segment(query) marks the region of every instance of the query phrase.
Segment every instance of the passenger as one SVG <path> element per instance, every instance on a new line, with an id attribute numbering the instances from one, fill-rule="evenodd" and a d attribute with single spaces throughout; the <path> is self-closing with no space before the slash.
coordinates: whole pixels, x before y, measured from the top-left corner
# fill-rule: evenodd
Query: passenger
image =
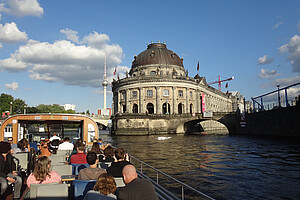
<path id="1" fill-rule="evenodd" d="M 112 163 L 110 167 L 108 167 L 107 172 L 107 173 L 112 175 L 114 177 L 122 177 L 122 173 L 123 167 L 129 164 L 130 164 L 128 156 L 128 154 L 125 155 L 124 149 L 122 148 L 117 148 L 115 151 L 115 162 Z"/>
<path id="2" fill-rule="evenodd" d="M 108 147 L 104 149 L 104 156 L 102 155 L 98 156 L 100 157 L 99 160 L 101 162 L 113 162 L 115 161 L 114 156 L 114 148 L 110 146 L 108 146 Z"/>
<path id="3" fill-rule="evenodd" d="M 61 140 L 60 136 L 59 138 L 55 132 L 54 132 L 52 136 L 51 138 L 50 136 L 50 140 L 52 143 L 53 140 L 58 139 L 60 141 Z"/>
<path id="4" fill-rule="evenodd" d="M 17 148 L 17 144 L 13 143 L 13 138 L 11 137 L 8 138 L 8 144 L 9 142 L 11 146 L 11 150 L 12 152 L 10 153 L 13 153 L 14 149 L 15 149 Z"/>
<path id="5" fill-rule="evenodd" d="M 21 140 L 17 142 L 17 147 L 14 151 L 14 154 L 19 153 L 28 152 L 30 151 L 26 148 L 25 147 L 23 140 Z"/>
<path id="6" fill-rule="evenodd" d="M 95 142 L 94 142 L 90 151 L 91 152 L 93 152 L 97 154 L 102 154 L 102 150 L 101 152 L 99 143 Z"/>
<path id="7" fill-rule="evenodd" d="M 80 144 L 81 144 L 78 140 L 74 145 L 73 151 L 71 152 L 69 157 L 68 160 L 69 164 L 72 156 L 73 155 L 77 154 L 77 149 L 79 145 Z"/>
<path id="8" fill-rule="evenodd" d="M 115 180 L 114 179 L 112 176 L 106 173 L 104 173 L 99 176 L 93 189 L 87 193 L 84 199 L 85 200 L 90 200 L 99 199 L 104 200 L 117 199 L 115 194 L 114 196 L 114 194 L 117 189 Z"/>
<path id="9" fill-rule="evenodd" d="M 137 199 L 142 200 L 157 200 L 159 199 L 157 195 L 153 186 L 149 180 L 145 179 L 138 179 L 135 167 L 132 165 L 127 165 L 123 168 L 122 172 L 125 185 L 126 186 L 118 188 L 117 193 L 117 198 L 120 200 L 133 200 Z"/>
<path id="10" fill-rule="evenodd" d="M 51 150 L 49 145 L 49 141 L 42 141 L 40 147 L 40 153 L 39 157 L 43 157 L 44 156 L 48 157 L 51 156 Z"/>
<path id="11" fill-rule="evenodd" d="M 99 137 L 98 142 L 99 144 L 101 149 L 103 150 L 111 144 L 107 144 L 105 145 L 103 144 L 103 140 L 100 138 Z"/>
<path id="12" fill-rule="evenodd" d="M 73 164 L 87 164 L 86 156 L 85 151 L 85 145 L 82 143 L 78 145 L 77 149 L 77 153 L 72 155 L 70 159 L 70 163 Z"/>
<path id="13" fill-rule="evenodd" d="M 59 145 L 58 150 L 73 150 L 74 146 L 71 142 L 70 144 L 70 138 L 69 137 L 65 137 L 64 140 L 64 142 L 60 144 Z"/>
<path id="14" fill-rule="evenodd" d="M 89 152 L 86 157 L 87 162 L 89 165 L 89 167 L 87 168 L 85 168 L 79 171 L 78 179 L 81 180 L 88 180 L 97 179 L 101 174 L 106 173 L 106 170 L 101 168 L 99 168 L 97 167 L 99 162 L 99 160 L 96 153 L 92 152 Z"/>
<path id="15" fill-rule="evenodd" d="M 61 176 L 55 171 L 50 171 L 51 164 L 51 160 L 45 156 L 44 156 L 40 158 L 39 158 L 37 162 L 34 170 L 33 173 L 30 174 L 27 180 L 27 185 L 30 189 L 30 185 L 33 184 L 41 184 L 52 183 L 56 182 L 61 183 Z"/>
<path id="16" fill-rule="evenodd" d="M 14 188 L 14 197 L 15 199 L 19 199 L 21 195 L 22 179 L 21 177 L 17 175 L 16 169 L 16 165 L 10 152 L 11 152 L 11 145 L 7 142 L 0 142 L 0 173 L 1 197 L 3 197 L 3 195 L 7 188 L 10 184 L 14 183 L 15 187 Z"/>
<path id="17" fill-rule="evenodd" d="M 27 139 L 26 138 L 22 138 L 24 139 L 21 139 L 24 145 L 24 148 L 27 148 L 29 153 L 30 152 L 31 148 Z"/>

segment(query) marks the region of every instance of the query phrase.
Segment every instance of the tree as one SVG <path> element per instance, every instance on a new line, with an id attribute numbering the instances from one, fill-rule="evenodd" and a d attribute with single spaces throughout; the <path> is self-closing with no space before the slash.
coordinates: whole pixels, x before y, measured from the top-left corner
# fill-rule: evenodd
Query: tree
<path id="1" fill-rule="evenodd" d="M 24 111 L 25 106 L 27 106 L 27 105 L 24 100 L 18 98 L 14 100 L 12 105 L 13 107 L 13 113 L 16 114 L 22 114 Z"/>
<path id="2" fill-rule="evenodd" d="M 87 115 L 90 115 L 90 111 L 88 109 L 86 112 Z"/>
<path id="3" fill-rule="evenodd" d="M 2 115 L 2 112 L 9 111 L 10 111 L 10 102 L 13 102 L 13 98 L 14 100 L 13 96 L 3 93 L 2 93 L 0 97 L 0 111 Z"/>

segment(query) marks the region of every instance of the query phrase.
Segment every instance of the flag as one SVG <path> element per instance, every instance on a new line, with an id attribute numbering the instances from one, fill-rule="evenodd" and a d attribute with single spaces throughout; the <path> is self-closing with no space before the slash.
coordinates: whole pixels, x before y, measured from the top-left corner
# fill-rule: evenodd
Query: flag
<path id="1" fill-rule="evenodd" d="M 229 87 L 228 86 L 228 83 L 226 83 L 225 88 Z"/>
<path id="2" fill-rule="evenodd" d="M 116 67 L 113 73 L 114 77 L 116 74 Z"/>
<path id="3" fill-rule="evenodd" d="M 199 71 L 199 60 L 197 66 L 197 71 Z"/>

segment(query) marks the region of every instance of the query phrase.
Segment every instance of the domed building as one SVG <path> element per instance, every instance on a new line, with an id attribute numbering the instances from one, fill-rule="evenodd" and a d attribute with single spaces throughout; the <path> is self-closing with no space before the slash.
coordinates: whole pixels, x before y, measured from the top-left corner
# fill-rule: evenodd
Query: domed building
<path id="1" fill-rule="evenodd" d="M 201 114 L 205 111 L 220 112 L 231 112 L 232 108 L 232 101 L 228 95 L 208 85 L 204 77 L 197 75 L 193 78 L 188 76 L 188 70 L 184 69 L 183 60 L 176 53 L 168 49 L 165 43 L 153 43 L 148 45 L 147 49 L 134 58 L 131 69 L 124 79 L 114 80 L 112 84 L 113 100 L 112 134 L 121 135 L 145 134 L 183 133 L 187 131 L 177 127 L 175 119 L 184 117 L 193 116 Z"/>

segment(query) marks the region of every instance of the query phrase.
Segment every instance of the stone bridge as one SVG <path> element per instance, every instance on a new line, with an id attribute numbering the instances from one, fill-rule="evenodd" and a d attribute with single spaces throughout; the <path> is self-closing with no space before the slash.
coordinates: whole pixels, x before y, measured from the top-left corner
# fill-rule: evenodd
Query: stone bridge
<path id="1" fill-rule="evenodd" d="M 97 124 L 100 130 L 106 130 L 110 120 L 110 116 L 96 115 L 92 115 L 91 117 Z"/>
<path id="2" fill-rule="evenodd" d="M 209 120 L 214 120 L 224 124 L 227 128 L 230 134 L 236 133 L 236 113 L 213 113 L 212 117 L 204 117 L 202 113 L 191 115 L 193 114 L 175 114 L 169 115 L 145 114 L 123 113 L 115 115 L 112 119 L 113 125 L 112 130 L 112 134 L 117 135 L 138 135 L 161 134 L 184 134 L 189 132 L 194 125 L 202 121 Z"/>

